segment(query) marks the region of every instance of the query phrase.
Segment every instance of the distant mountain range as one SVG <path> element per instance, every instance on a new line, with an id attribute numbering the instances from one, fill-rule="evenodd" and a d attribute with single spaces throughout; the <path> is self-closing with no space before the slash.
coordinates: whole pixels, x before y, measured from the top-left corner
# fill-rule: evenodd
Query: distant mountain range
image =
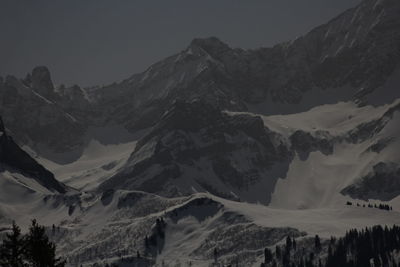
<path id="1" fill-rule="evenodd" d="M 123 254 L 141 266 L 171 262 L 172 266 L 180 259 L 198 266 L 209 266 L 213 260 L 213 249 L 218 246 L 225 264 L 232 264 L 240 258 L 246 266 L 260 266 L 264 247 L 276 245 L 288 234 L 307 244 L 309 235 L 319 234 L 324 238 L 345 232 L 347 228 L 400 222 L 400 2 L 396 0 L 363 0 L 360 4 L 293 41 L 253 50 L 233 49 L 216 38 L 194 39 L 186 49 L 153 65 L 143 72 L 108 86 L 90 88 L 54 86 L 50 72 L 46 67 L 36 67 L 24 80 L 11 76 L 0 78 L 0 113 L 7 128 L 0 122 L 0 225 L 10 222 L 11 217 L 23 222 L 31 216 L 40 217 L 45 224 L 58 224 L 65 231 L 52 237 L 62 245 L 60 249 L 72 265 L 114 261 Z M 394 211 L 381 211 L 368 208 L 368 202 L 394 206 Z M 139 259 L 137 251 L 147 255 Z M 346 202 L 359 204 L 345 207 Z M 160 239 L 160 228 L 165 236 Z M 161 224 L 160 217 L 167 222 Z"/>
<path id="2" fill-rule="evenodd" d="M 266 115 L 299 112 L 318 105 L 347 100 L 356 100 L 374 104 L 390 103 L 398 94 L 397 88 L 399 73 L 400 51 L 399 53 L 400 33 L 399 5 L 396 0 L 365 0 L 358 6 L 345 12 L 324 25 L 318 27 L 298 39 L 272 47 L 253 50 L 233 49 L 216 38 L 196 39 L 183 51 L 153 65 L 144 72 L 136 74 L 121 82 L 102 87 L 89 88 L 54 86 L 48 69 L 44 67 L 35 68 L 24 80 L 9 76 L 0 80 L 1 114 L 18 141 L 35 147 L 38 152 L 50 151 L 63 152 L 73 150 L 85 144 L 84 136 L 90 126 L 122 125 L 131 132 L 153 126 L 177 99 L 188 102 L 200 98 L 219 108 L 234 111 L 252 111 Z M 43 132 L 49 133 L 44 137 Z"/>

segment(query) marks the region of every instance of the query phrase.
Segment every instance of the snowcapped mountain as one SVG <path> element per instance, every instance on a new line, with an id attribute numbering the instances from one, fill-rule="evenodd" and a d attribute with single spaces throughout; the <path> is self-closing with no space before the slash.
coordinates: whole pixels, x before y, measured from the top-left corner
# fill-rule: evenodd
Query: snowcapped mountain
<path id="1" fill-rule="evenodd" d="M 388 81 L 389 76 L 398 80 L 399 53 L 398 48 L 400 41 L 399 3 L 390 0 L 382 1 L 371 0 L 362 2 L 359 6 L 344 13 L 326 24 L 291 42 L 279 44 L 271 48 L 264 48 L 253 50 L 233 49 L 216 38 L 196 39 L 183 51 L 153 65 L 141 74 L 137 74 L 122 82 L 95 91 L 95 99 L 109 108 L 106 112 L 113 114 L 114 119 L 124 123 L 128 129 L 145 128 L 154 124 L 173 103 L 177 99 L 185 101 L 201 98 L 222 108 L 237 111 L 254 110 L 254 105 L 263 106 L 262 114 L 303 111 L 315 106 L 340 101 L 357 99 L 379 104 L 391 102 L 398 92 Z"/>
<path id="2" fill-rule="evenodd" d="M 318 105 L 354 100 L 380 105 L 392 102 L 398 95 L 400 53 L 398 49 L 400 42 L 399 2 L 393 0 L 364 0 L 356 7 L 347 11 L 330 21 L 293 41 L 266 48 L 251 50 L 233 49 L 216 38 L 196 39 L 184 50 L 153 65 L 144 72 L 136 74 L 121 82 L 102 87 L 83 89 L 78 86 L 67 87 L 63 86 L 54 87 L 48 69 L 39 66 L 23 80 L 10 76 L 0 83 L 0 94 L 2 102 L 0 110 L 18 142 L 34 147 L 36 151 L 51 158 L 51 152 L 75 152 L 70 160 L 77 159 L 91 138 L 89 128 L 121 125 L 132 133 L 153 126 L 177 99 L 188 102 L 200 98 L 220 108 L 235 111 L 251 111 L 265 115 L 272 114 L 294 113 L 307 110 Z M 43 138 L 42 132 L 52 133 L 50 138 Z M 30 122 L 21 125 L 16 122 L 23 120 Z"/>
<path id="3" fill-rule="evenodd" d="M 137 189 L 169 196 L 185 195 L 201 191 L 208 191 L 227 198 L 237 199 L 243 196 L 237 192 L 245 191 L 249 194 L 258 188 L 253 188 L 260 180 L 264 180 L 263 191 L 256 196 L 265 195 L 265 197 L 252 200 L 266 202 L 276 181 L 275 177 L 264 179 L 276 164 L 283 170 L 276 172 L 282 175 L 290 160 L 293 155 L 286 147 L 281 137 L 265 128 L 261 119 L 247 115 L 240 115 L 232 116 L 225 113 L 202 100 L 194 100 L 189 103 L 177 101 L 172 108 L 164 114 L 159 123 L 141 139 L 137 142 L 135 150 L 118 173 L 100 186 L 103 191 L 112 188 Z"/>
<path id="4" fill-rule="evenodd" d="M 7 133 L 0 119 L 0 230 L 14 218 L 24 226 L 32 216 L 48 226 L 56 223 L 58 230 L 50 236 L 59 246 L 59 253 L 65 256 L 71 266 L 113 263 L 147 266 L 176 266 L 182 265 L 209 266 L 214 260 L 214 249 L 219 248 L 220 261 L 227 265 L 240 262 L 241 266 L 259 266 L 263 259 L 263 248 L 280 244 L 287 235 L 296 237 L 301 244 L 311 243 L 310 236 L 318 234 L 323 238 L 344 234 L 346 230 L 379 224 L 400 224 L 400 90 L 400 2 L 396 0 L 364 0 L 356 7 L 347 11 L 296 40 L 271 47 L 252 50 L 233 49 L 216 38 L 194 39 L 186 49 L 151 66 L 145 72 L 133 75 L 126 80 L 106 86 L 89 88 L 54 86 L 47 67 L 37 67 L 24 80 L 10 76 L 0 80 L 0 112 L 7 126 Z M 394 207 L 391 212 L 364 207 L 370 203 L 383 203 Z M 345 206 L 348 201 L 359 205 Z M 76 189 L 67 191 L 67 185 Z"/>
<path id="5" fill-rule="evenodd" d="M 321 106 L 306 112 L 292 115 L 264 116 L 251 113 L 221 111 L 203 101 L 195 100 L 189 103 L 178 102 L 166 113 L 155 127 L 137 142 L 135 150 L 117 173 L 100 186 L 101 191 L 114 188 L 129 189 L 136 189 L 168 196 L 188 195 L 197 192 L 208 192 L 225 198 L 270 204 L 272 195 L 272 204 L 287 202 L 281 207 L 292 208 L 308 208 L 326 206 L 343 203 L 344 199 L 340 193 L 361 199 L 373 199 L 390 200 L 396 197 L 399 189 L 396 175 L 398 171 L 400 160 L 397 150 L 400 131 L 397 112 L 400 106 L 398 99 L 392 104 L 375 108 L 371 106 L 359 107 L 355 104 L 343 103 Z M 327 176 L 324 172 L 331 173 L 328 179 L 330 186 L 319 176 Z M 298 195 L 290 191 L 296 188 L 303 188 Z M 377 183 L 385 183 L 380 186 L 374 187 Z M 305 200 L 310 194 L 314 197 Z M 299 186 L 299 175 L 302 180 Z"/>

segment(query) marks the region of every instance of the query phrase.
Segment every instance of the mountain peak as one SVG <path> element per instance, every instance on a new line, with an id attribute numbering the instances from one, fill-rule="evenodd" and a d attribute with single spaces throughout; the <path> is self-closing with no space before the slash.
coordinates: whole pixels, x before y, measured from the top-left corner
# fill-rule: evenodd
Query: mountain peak
<path id="1" fill-rule="evenodd" d="M 54 94 L 54 87 L 49 69 L 45 66 L 38 66 L 33 69 L 32 73 L 29 78 L 30 78 L 31 85 L 33 89 L 37 90 L 38 93 L 43 95 L 44 96 L 48 96 Z"/>
<path id="2" fill-rule="evenodd" d="M 225 52 L 226 51 L 231 50 L 231 48 L 226 44 L 220 40 L 216 37 L 209 37 L 207 38 L 197 38 L 193 39 L 189 47 L 195 47 L 200 48 L 202 49 L 208 53 L 213 56 L 216 56 Z"/>

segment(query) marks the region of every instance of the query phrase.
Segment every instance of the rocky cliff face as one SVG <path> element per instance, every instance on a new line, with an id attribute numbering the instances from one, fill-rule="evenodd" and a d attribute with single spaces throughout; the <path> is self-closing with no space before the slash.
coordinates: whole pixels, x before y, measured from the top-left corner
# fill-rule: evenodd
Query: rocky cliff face
<path id="1" fill-rule="evenodd" d="M 133 188 L 168 196 L 187 195 L 197 191 L 210 191 L 217 195 L 235 199 L 242 198 L 240 191 L 255 190 L 254 186 L 262 182 L 269 186 L 265 187 L 264 201 L 268 201 L 268 195 L 272 189 L 277 177 L 266 175 L 273 169 L 274 165 L 281 164 L 283 169 L 293 155 L 287 148 L 284 140 L 277 134 L 264 127 L 261 118 L 254 117 L 247 115 L 228 115 L 205 101 L 199 100 L 188 102 L 176 102 L 170 110 L 166 112 L 158 124 L 144 137 L 138 143 L 136 148 L 121 171 L 102 185 L 102 190 L 114 188 Z"/>
<path id="2" fill-rule="evenodd" d="M 0 165 L 1 171 L 7 171 L 16 172 L 34 180 L 41 185 L 49 190 L 58 193 L 66 193 L 66 187 L 55 179 L 53 174 L 46 169 L 38 163 L 15 143 L 11 137 L 7 134 L 3 123 L 0 117 Z"/>
<path id="3" fill-rule="evenodd" d="M 61 104 L 63 100 L 54 89 L 49 72 L 46 67 L 38 67 L 23 81 L 12 76 L 8 76 L 3 83 L 0 83 L 0 111 L 8 127 L 19 144 L 29 146 L 38 153 L 55 152 L 63 152 L 70 151 L 78 147 L 82 146 L 84 133 L 87 126 L 83 121 L 77 119 L 69 112 L 72 108 L 65 109 Z M 74 103 L 73 101 L 68 103 Z"/>
<path id="4" fill-rule="evenodd" d="M 389 201 L 396 197 L 400 194 L 400 168 L 397 163 L 387 162 L 380 162 L 374 166 L 370 172 L 365 176 L 360 178 L 356 183 L 349 186 L 343 189 L 342 192 L 343 194 L 348 195 L 356 199 L 368 200 L 371 199 L 378 199 L 384 201 Z"/>

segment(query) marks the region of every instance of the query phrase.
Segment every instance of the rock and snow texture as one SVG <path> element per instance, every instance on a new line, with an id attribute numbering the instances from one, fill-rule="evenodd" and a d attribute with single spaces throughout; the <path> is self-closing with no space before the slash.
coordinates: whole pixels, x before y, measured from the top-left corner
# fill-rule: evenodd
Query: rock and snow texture
<path id="1" fill-rule="evenodd" d="M 84 125 L 75 118 L 65 109 L 58 102 L 58 96 L 54 90 L 49 71 L 44 67 L 38 67 L 33 70 L 32 74 L 27 76 L 24 80 L 20 80 L 12 76 L 7 76 L 4 82 L 0 82 L 0 113 L 19 145 L 28 145 L 38 152 L 43 152 L 50 150 L 53 152 L 62 152 L 70 150 L 83 144 L 80 136 L 84 134 Z"/>
<path id="2" fill-rule="evenodd" d="M 252 111 L 256 113 L 271 114 L 293 113 L 306 110 L 319 105 L 356 99 L 363 102 L 375 104 L 388 103 L 399 96 L 399 90 L 395 85 L 399 83 L 400 5 L 397 0 L 364 0 L 356 7 L 347 11 L 325 24 L 316 28 L 307 34 L 291 42 L 279 44 L 271 48 L 263 48 L 252 50 L 233 49 L 216 38 L 194 39 L 186 49 L 151 66 L 145 72 L 136 74 L 121 82 L 102 87 L 84 88 L 75 85 L 70 87 L 53 85 L 49 71 L 44 67 L 37 67 L 23 80 L 10 76 L 0 80 L 0 112 L 12 131 L 18 143 L 30 146 L 43 156 L 51 156 L 56 152 L 76 152 L 70 161 L 78 159 L 84 147 L 90 141 L 89 128 L 116 125 L 124 127 L 132 133 L 139 129 L 151 128 L 173 104 L 177 99 L 188 102 L 199 98 L 219 107 L 232 111 Z"/>
<path id="3" fill-rule="evenodd" d="M 276 175 L 284 174 L 292 154 L 286 147 L 280 136 L 264 127 L 263 122 L 260 118 L 247 115 L 230 116 L 204 101 L 196 100 L 189 103 L 183 102 L 176 102 L 170 111 L 166 112 L 160 121 L 149 133 L 139 140 L 134 151 L 126 163 L 115 176 L 106 181 L 100 186 L 100 190 L 107 190 L 113 188 L 133 189 L 151 192 L 171 197 L 206 191 L 226 198 L 235 199 L 242 198 L 249 201 L 268 203 L 270 195 L 276 181 Z"/>
<path id="4" fill-rule="evenodd" d="M 400 161 L 400 156 L 398 152 L 400 131 L 399 122 L 400 98 L 391 104 L 378 107 L 368 106 L 360 106 L 351 102 L 320 106 L 305 112 L 291 115 L 263 116 L 251 113 L 221 111 L 200 100 L 187 103 L 178 102 L 169 110 L 152 130 L 139 140 L 134 151 L 124 165 L 109 179 L 99 186 L 101 192 L 112 188 L 135 189 L 151 192 L 169 197 L 183 195 L 189 195 L 195 192 L 208 192 L 225 198 L 255 202 L 259 202 L 281 208 L 299 209 L 340 206 L 348 199 L 344 195 L 363 200 L 372 199 L 387 201 L 397 197 L 399 188 L 397 178 Z M 374 187 L 379 183 L 383 183 L 378 187 Z"/>
<path id="5" fill-rule="evenodd" d="M 324 238 L 342 235 L 350 228 L 361 228 L 378 224 L 389 225 L 400 223 L 400 215 L 398 210 L 389 212 L 377 209 L 354 207 L 296 210 L 275 209 L 266 206 L 232 201 L 206 194 L 195 194 L 189 197 L 173 198 L 165 198 L 147 193 L 135 191 L 116 190 L 99 195 L 84 193 L 76 195 L 29 197 L 29 202 L 24 204 L 19 200 L 12 206 L 2 206 L 2 213 L 17 219 L 25 227 L 32 215 L 37 217 L 40 223 L 49 227 L 49 235 L 58 245 L 59 253 L 67 258 L 70 266 L 112 262 L 125 259 L 126 264 L 144 261 L 150 266 L 164 266 L 176 266 L 176 264 L 198 266 L 209 266 L 214 260 L 214 249 L 218 248 L 218 261 L 227 265 L 239 262 L 240 266 L 259 266 L 263 259 L 263 250 L 266 246 L 273 247 L 277 243 L 282 243 L 288 234 L 300 241 L 304 237 L 318 235 Z M 142 259 L 136 259 L 138 250 Z M 57 225 L 53 233 L 52 224 Z M 156 222 L 162 218 L 163 223 Z"/>
<path id="6" fill-rule="evenodd" d="M 300 239 L 305 235 L 341 235 L 350 228 L 360 228 L 377 224 L 400 224 L 400 90 L 400 2 L 396 0 L 364 0 L 357 6 L 294 41 L 256 50 L 233 49 L 216 38 L 196 39 L 183 51 L 153 65 L 144 72 L 109 86 L 89 88 L 54 86 L 48 68 L 38 67 L 23 80 L 10 76 L 0 80 L 0 113 L 6 122 L 8 134 L 0 120 L 0 230 L 14 219 L 24 226 L 34 217 L 47 226 L 54 224 L 60 227 L 51 236 L 59 245 L 59 253 L 68 258 L 70 265 L 116 262 L 141 266 L 191 264 L 195 266 L 209 266 L 214 259 L 213 252 L 216 247 L 219 251 L 219 259 L 226 264 L 239 264 L 245 266 L 260 266 L 264 246 L 272 246 L 290 234 Z M 359 204 L 383 202 L 393 206 L 393 212 L 345 205 L 348 200 Z M 53 177 L 76 189 L 72 191 Z"/>
<path id="7" fill-rule="evenodd" d="M 66 187 L 55 179 L 53 174 L 42 166 L 16 144 L 13 139 L 7 133 L 1 117 L 0 118 L 0 176 L 2 184 L 1 191 L 2 196 L 12 194 L 12 192 L 8 192 L 6 184 L 12 187 L 11 183 L 19 184 L 28 190 L 37 191 L 34 189 L 39 188 L 38 192 L 43 192 L 66 193 Z"/>
<path id="8" fill-rule="evenodd" d="M 399 124 L 399 99 L 392 104 L 380 107 L 365 106 L 360 108 L 351 103 L 342 103 L 318 107 L 305 113 L 285 116 L 273 116 L 264 118 L 266 125 L 274 125 L 279 132 L 283 129 L 295 131 L 292 127 L 300 126 L 304 130 L 313 134 L 323 131 L 326 135 L 331 136 L 326 139 L 332 146 L 332 152 L 324 154 L 320 151 L 314 151 L 308 154 L 306 158 L 298 154 L 291 164 L 286 177 L 278 181 L 272 199 L 272 206 L 284 208 L 313 208 L 339 205 L 345 201 L 344 195 L 363 200 L 371 199 L 387 201 L 394 198 L 398 189 L 397 183 L 394 175 L 400 163 L 400 156 L 398 152 L 400 131 Z M 388 176 L 380 180 L 380 185 L 376 187 L 370 185 L 374 182 L 377 183 L 377 177 L 371 174 L 376 172 L 377 166 L 386 166 L 393 166 L 386 169 Z M 385 172 L 384 167 L 379 172 Z"/>

